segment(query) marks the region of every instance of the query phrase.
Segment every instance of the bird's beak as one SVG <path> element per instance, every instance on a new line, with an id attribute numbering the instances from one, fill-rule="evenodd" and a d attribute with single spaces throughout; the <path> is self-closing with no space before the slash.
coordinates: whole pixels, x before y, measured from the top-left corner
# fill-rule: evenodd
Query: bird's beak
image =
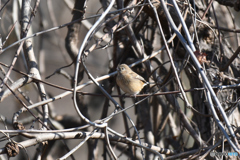
<path id="1" fill-rule="evenodd" d="M 120 71 L 119 64 L 117 67 L 117 71 Z"/>

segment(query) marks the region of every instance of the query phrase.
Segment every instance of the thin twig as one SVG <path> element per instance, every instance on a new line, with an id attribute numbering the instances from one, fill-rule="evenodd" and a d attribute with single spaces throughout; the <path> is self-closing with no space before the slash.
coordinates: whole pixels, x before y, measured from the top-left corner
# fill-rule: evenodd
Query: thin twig
<path id="1" fill-rule="evenodd" d="M 235 60 L 236 57 L 237 59 L 239 52 L 240 54 L 240 45 L 235 52 L 225 65 L 219 70 L 222 71 L 226 70 L 231 63 Z"/>
<path id="2" fill-rule="evenodd" d="M 223 109 L 221 104 L 216 96 L 216 95 L 211 86 L 204 72 L 202 67 L 196 58 L 193 52 L 196 50 L 191 50 L 190 48 L 183 37 L 179 32 L 176 27 L 171 17 L 164 1 L 162 0 L 160 1 L 163 3 L 161 3 L 164 10 L 166 16 L 172 28 L 177 35 L 179 39 L 182 43 L 184 47 L 190 55 L 196 67 L 200 73 L 203 80 L 211 95 L 211 96 L 219 109 L 227 125 L 227 127 L 234 139 L 236 139 L 236 136 L 233 131 L 225 113 Z M 235 146 L 228 136 L 226 132 L 222 127 L 221 130 L 224 134 L 224 135 L 228 137 L 229 142 L 234 149 L 236 151 L 240 153 L 240 152 L 237 146 Z M 183 24 L 184 31 L 189 34 L 185 24 L 184 26 Z M 178 13 L 179 17 L 181 17 L 181 13 Z M 180 21 L 184 24 L 186 23 L 184 21 Z M 186 36 L 189 37 L 191 36 Z M 189 38 L 188 40 L 190 40 Z M 192 44 L 191 42 L 190 44 Z M 193 45 L 192 47 L 194 47 Z M 236 143 L 236 140 L 235 141 Z"/>

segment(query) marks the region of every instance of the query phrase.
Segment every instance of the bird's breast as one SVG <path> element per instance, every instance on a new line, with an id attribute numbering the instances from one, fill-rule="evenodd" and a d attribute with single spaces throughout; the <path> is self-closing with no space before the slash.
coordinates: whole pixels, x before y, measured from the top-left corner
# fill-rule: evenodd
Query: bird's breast
<path id="1" fill-rule="evenodd" d="M 133 78 L 134 77 L 130 77 L 122 75 L 118 75 L 116 81 L 119 87 L 125 92 L 129 94 L 134 94 L 134 95 L 139 93 L 142 89 L 144 85 L 144 81 L 143 83 L 141 80 Z"/>

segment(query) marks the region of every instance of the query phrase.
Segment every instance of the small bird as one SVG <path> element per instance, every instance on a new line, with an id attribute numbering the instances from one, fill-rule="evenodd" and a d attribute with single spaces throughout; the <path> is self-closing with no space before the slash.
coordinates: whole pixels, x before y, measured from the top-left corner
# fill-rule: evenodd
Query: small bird
<path id="1" fill-rule="evenodd" d="M 148 84 L 144 78 L 133 71 L 125 64 L 122 64 L 117 67 L 117 69 L 118 73 L 116 79 L 116 81 L 118 85 L 124 92 L 135 96 L 142 90 L 144 86 Z"/>

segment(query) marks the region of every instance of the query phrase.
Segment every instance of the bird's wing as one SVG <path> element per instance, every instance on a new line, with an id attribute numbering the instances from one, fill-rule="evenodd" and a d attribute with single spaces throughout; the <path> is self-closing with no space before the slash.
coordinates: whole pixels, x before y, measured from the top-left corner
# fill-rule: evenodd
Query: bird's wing
<path id="1" fill-rule="evenodd" d="M 131 72 L 133 73 L 129 73 L 131 74 L 133 78 L 138 79 L 144 82 L 145 84 L 146 82 L 146 80 L 141 76 L 134 72 Z"/>

